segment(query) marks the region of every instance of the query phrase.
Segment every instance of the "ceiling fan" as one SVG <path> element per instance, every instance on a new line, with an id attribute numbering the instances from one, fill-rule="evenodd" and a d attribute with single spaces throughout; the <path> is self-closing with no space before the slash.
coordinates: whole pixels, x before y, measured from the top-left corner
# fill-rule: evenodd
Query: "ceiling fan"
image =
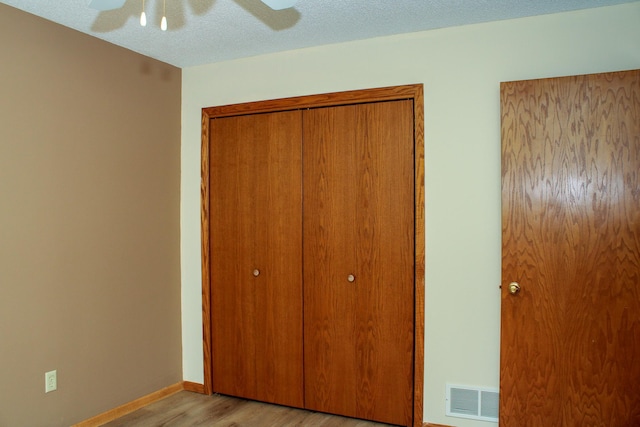
<path id="1" fill-rule="evenodd" d="M 117 9 L 121 8 L 124 4 L 126 0 L 89 0 L 89 7 L 100 11 L 104 11 Z M 297 0 L 260 0 L 269 7 L 274 10 L 280 10 L 290 8 L 294 6 Z"/>

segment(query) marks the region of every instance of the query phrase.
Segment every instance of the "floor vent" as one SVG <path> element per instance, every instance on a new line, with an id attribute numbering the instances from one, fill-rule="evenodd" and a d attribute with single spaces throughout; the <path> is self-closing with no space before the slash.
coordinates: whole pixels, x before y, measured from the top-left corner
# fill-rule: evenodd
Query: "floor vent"
<path id="1" fill-rule="evenodd" d="M 446 389 L 446 415 L 454 417 L 464 418 L 487 421 L 498 422 L 498 390 L 489 388 L 464 386 L 447 384 Z"/>

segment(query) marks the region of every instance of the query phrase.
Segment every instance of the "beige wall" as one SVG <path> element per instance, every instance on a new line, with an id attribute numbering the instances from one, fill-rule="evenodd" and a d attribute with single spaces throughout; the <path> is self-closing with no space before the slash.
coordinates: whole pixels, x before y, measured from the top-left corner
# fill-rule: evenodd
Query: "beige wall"
<path id="1" fill-rule="evenodd" d="M 179 201 L 181 70 L 0 4 L 0 426 L 66 426 L 182 380 L 180 314 Z M 44 372 L 55 369 L 58 373 L 58 391 L 44 394 Z"/>
<path id="2" fill-rule="evenodd" d="M 200 247 L 199 213 L 200 209 L 200 108 L 209 106 L 326 92 L 422 82 L 425 88 L 426 242 L 425 383 L 424 398 L 425 421 L 456 426 L 487 426 L 486 422 L 464 420 L 445 416 L 445 384 L 449 382 L 464 385 L 497 387 L 499 382 L 500 272 L 501 253 L 500 200 L 500 133 L 499 84 L 504 81 L 640 68 L 640 1 L 625 5 L 445 29 L 331 45 L 183 69 L 182 188 L 181 224 L 182 244 L 183 363 L 185 380 L 202 382 Z"/>

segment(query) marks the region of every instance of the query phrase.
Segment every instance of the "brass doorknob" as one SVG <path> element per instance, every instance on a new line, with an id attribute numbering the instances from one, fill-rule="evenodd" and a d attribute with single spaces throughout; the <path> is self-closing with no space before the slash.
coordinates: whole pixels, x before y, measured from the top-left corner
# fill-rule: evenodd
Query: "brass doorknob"
<path id="1" fill-rule="evenodd" d="M 515 282 L 511 282 L 509 285 L 509 292 L 513 295 L 517 294 L 520 290 L 520 286 L 519 283 Z"/>

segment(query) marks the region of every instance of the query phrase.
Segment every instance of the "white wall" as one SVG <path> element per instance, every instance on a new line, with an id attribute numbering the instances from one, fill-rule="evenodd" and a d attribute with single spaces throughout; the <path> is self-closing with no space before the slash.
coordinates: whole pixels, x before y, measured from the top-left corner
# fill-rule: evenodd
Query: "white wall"
<path id="1" fill-rule="evenodd" d="M 463 427 L 488 424 L 445 417 L 445 383 L 498 387 L 499 380 L 500 256 L 501 246 L 500 209 L 500 137 L 499 82 L 640 68 L 640 2 L 625 5 L 394 36 L 300 50 L 183 69 L 182 187 L 182 271 L 184 380 L 203 382 L 201 313 L 200 220 L 200 155 L 201 107 L 311 94 L 423 82 L 425 89 L 426 219 L 425 421 Z"/>

